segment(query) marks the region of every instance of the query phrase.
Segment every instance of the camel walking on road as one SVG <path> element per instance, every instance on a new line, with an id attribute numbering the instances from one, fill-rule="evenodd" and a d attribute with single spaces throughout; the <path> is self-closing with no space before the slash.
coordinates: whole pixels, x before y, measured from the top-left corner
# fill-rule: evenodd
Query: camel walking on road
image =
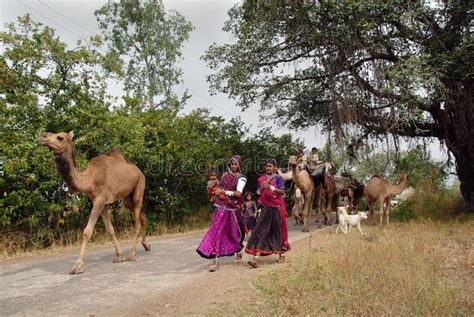
<path id="1" fill-rule="evenodd" d="M 70 273 L 79 274 L 84 272 L 84 256 L 87 244 L 90 239 L 99 216 L 103 219 L 107 233 L 111 236 L 115 249 L 116 256 L 113 263 L 123 262 L 121 247 L 115 233 L 110 218 L 109 212 L 105 206 L 123 198 L 124 205 L 128 207 L 133 213 L 135 224 L 135 234 L 130 255 L 127 260 L 136 261 L 136 246 L 138 236 L 143 228 L 142 244 L 146 251 L 150 251 L 150 246 L 146 240 L 146 216 L 142 208 L 145 185 L 145 177 L 138 167 L 132 163 L 118 150 L 113 150 L 106 154 L 93 158 L 89 163 L 85 171 L 81 172 L 77 169 L 74 157 L 73 132 L 65 132 L 55 133 L 45 132 L 38 138 L 38 143 L 49 148 L 55 156 L 57 168 L 72 192 L 83 192 L 94 202 L 88 222 L 83 232 L 83 238 L 80 255 Z"/>

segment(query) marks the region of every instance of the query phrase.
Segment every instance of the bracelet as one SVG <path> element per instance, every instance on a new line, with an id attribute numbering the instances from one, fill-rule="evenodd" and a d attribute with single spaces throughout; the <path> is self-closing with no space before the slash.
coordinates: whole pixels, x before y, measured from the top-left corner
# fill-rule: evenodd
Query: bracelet
<path id="1" fill-rule="evenodd" d="M 274 187 L 276 186 L 270 185 L 269 188 L 272 192 L 274 192 L 276 188 Z"/>
<path id="2" fill-rule="evenodd" d="M 226 195 L 230 197 L 234 196 L 234 192 L 233 191 L 229 191 L 227 190 L 225 191 L 225 195 Z"/>

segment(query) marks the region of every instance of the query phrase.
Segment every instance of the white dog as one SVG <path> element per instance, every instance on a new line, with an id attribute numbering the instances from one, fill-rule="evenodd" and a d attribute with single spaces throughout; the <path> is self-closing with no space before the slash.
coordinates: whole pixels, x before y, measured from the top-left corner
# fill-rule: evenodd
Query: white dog
<path id="1" fill-rule="evenodd" d="M 357 226 L 362 235 L 364 235 L 364 234 L 361 229 L 361 225 L 360 224 L 363 219 L 367 219 L 368 218 L 367 213 L 363 212 L 358 212 L 357 214 L 353 215 L 348 215 L 347 212 L 347 208 L 345 207 L 337 207 L 338 216 L 339 222 L 338 226 L 336 230 L 336 234 L 338 233 L 339 229 L 345 234 L 349 231 L 350 233 L 350 231 L 353 226 Z M 347 230 L 347 227 L 349 227 L 349 230 Z"/>

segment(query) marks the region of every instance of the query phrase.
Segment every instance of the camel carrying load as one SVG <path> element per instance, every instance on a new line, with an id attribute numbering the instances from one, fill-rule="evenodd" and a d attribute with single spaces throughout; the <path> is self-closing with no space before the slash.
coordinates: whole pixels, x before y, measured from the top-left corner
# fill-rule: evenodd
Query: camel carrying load
<path id="1" fill-rule="evenodd" d="M 45 132 L 38 138 L 38 143 L 49 148 L 55 156 L 57 169 L 72 192 L 81 192 L 86 194 L 93 204 L 87 225 L 83 232 L 83 238 L 80 255 L 70 273 L 79 274 L 84 272 L 84 256 L 87 244 L 90 239 L 99 216 L 103 219 L 107 233 L 109 234 L 114 244 L 116 256 L 113 262 L 116 263 L 124 261 L 120 244 L 115 234 L 106 205 L 122 199 L 125 206 L 132 211 L 135 224 L 135 229 L 131 252 L 126 260 L 131 261 L 136 261 L 136 248 L 138 236 L 142 230 L 142 244 L 146 251 L 150 251 L 150 246 L 146 240 L 146 216 L 142 208 L 145 185 L 145 177 L 138 167 L 132 163 L 119 150 L 113 150 L 104 155 L 93 158 L 89 163 L 85 171 L 81 172 L 77 169 L 74 157 L 73 132 L 65 133 L 66 132 L 55 133 Z"/>

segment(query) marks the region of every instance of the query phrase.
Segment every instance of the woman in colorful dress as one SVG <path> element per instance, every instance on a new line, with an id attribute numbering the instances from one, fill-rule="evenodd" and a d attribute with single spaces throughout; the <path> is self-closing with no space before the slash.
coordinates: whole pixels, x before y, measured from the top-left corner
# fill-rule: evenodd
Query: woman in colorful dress
<path id="1" fill-rule="evenodd" d="M 266 173 L 258 179 L 258 186 L 257 193 L 260 194 L 259 202 L 262 206 L 261 214 L 256 226 L 251 235 L 246 247 L 245 252 L 254 256 L 254 259 L 248 262 L 252 267 L 259 268 L 259 257 L 274 254 L 280 254 L 279 262 L 285 261 L 285 252 L 289 250 L 288 235 L 286 223 L 286 210 L 284 197 L 285 193 L 285 184 L 283 179 L 280 175 L 276 174 L 276 162 L 273 158 L 266 162 Z"/>
<path id="2" fill-rule="evenodd" d="M 209 229 L 196 250 L 203 258 L 214 259 L 209 271 L 215 271 L 219 269 L 219 258 L 222 256 L 229 256 L 236 255 L 236 263 L 242 263 L 242 255 L 241 251 L 243 246 L 244 229 L 242 217 L 242 209 L 243 201 L 242 193 L 246 183 L 246 177 L 241 172 L 241 168 L 242 164 L 240 156 L 236 155 L 229 160 L 227 166 L 228 170 L 225 172 L 220 180 L 216 190 L 216 199 L 214 203 L 216 210 Z"/>

